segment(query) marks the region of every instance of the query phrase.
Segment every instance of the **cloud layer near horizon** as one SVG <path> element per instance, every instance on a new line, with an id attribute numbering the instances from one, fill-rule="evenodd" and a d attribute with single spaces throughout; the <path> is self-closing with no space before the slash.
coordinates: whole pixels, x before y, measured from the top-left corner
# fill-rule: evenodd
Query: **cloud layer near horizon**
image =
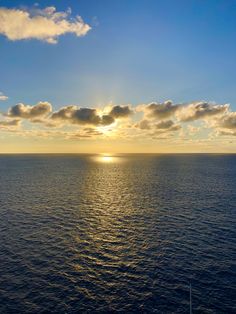
<path id="1" fill-rule="evenodd" d="M 84 22 L 80 16 L 76 16 L 75 18 L 70 18 L 71 12 L 70 8 L 64 12 L 58 12 L 54 6 L 53 6 L 42 9 L 35 7 L 31 9 L 11 9 L 0 7 L 0 34 L 6 36 L 9 40 L 16 41 L 16 40 L 33 39 L 44 41 L 51 44 L 57 43 L 58 37 L 67 33 L 73 33 L 78 37 L 86 35 L 91 28 L 89 25 Z"/>
<path id="2" fill-rule="evenodd" d="M 124 105 L 106 106 L 102 109 L 98 108 L 82 108 L 75 105 L 65 106 L 54 112 L 51 104 L 45 101 L 41 101 L 34 105 L 28 105 L 21 103 L 9 108 L 7 112 L 2 114 L 2 118 L 0 122 L 0 129 L 12 132 L 18 132 L 26 130 L 25 123 L 27 123 L 27 130 L 31 127 L 38 125 L 37 135 L 46 134 L 61 136 L 65 138 L 96 138 L 113 134 L 114 138 L 149 138 L 153 139 L 158 138 L 170 138 L 176 136 L 183 137 L 183 130 L 185 130 L 185 137 L 193 136 L 197 133 L 209 129 L 214 136 L 226 135 L 231 136 L 236 136 L 236 112 L 230 111 L 230 104 L 218 104 L 211 102 L 200 101 L 183 104 L 175 104 L 169 100 L 162 103 L 154 103 L 144 104 L 133 107 L 130 105 Z"/>

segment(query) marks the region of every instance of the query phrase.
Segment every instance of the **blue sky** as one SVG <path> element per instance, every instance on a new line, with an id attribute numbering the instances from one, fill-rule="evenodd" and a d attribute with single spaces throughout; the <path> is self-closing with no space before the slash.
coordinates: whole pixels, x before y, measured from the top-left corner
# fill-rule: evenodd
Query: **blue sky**
<path id="1" fill-rule="evenodd" d="M 231 103 L 232 108 L 236 110 L 235 79 L 236 67 L 235 59 L 236 51 L 236 1 L 199 1 L 117 0 L 75 0 L 71 1 L 41 1 L 39 7 L 54 6 L 60 11 L 64 11 L 70 6 L 72 10 L 72 15 L 81 15 L 85 22 L 93 27 L 83 39 L 72 35 L 61 36 L 57 44 L 53 45 L 36 40 L 11 41 L 0 35 L 0 90 L 9 96 L 9 100 L 1 103 L 1 107 L 6 108 L 19 102 L 30 104 L 45 100 L 51 102 L 55 108 L 70 104 L 76 104 L 90 107 L 102 105 L 111 101 L 116 104 L 138 104 L 171 99 L 175 102 L 187 102 L 197 100 L 208 100 L 220 103 Z M 0 7 L 13 7 L 32 6 L 36 1 L 0 1 Z"/>
<path id="2" fill-rule="evenodd" d="M 236 78 L 236 1 L 218 0 L 100 0 L 46 1 L 0 0 L 0 152 L 91 152 L 95 153 L 144 152 L 183 152 L 236 153 L 236 96 L 235 92 Z"/>

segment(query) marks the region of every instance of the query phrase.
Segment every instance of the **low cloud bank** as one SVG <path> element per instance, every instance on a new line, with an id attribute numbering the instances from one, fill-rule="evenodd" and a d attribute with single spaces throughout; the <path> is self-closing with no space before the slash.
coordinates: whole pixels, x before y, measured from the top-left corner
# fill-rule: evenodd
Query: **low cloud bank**
<path id="1" fill-rule="evenodd" d="M 25 120 L 31 123 L 42 125 L 43 128 L 79 128 L 80 133 L 74 133 L 73 138 L 97 137 L 115 130 L 117 134 L 121 135 L 127 138 L 133 136 L 156 138 L 160 135 L 168 137 L 172 137 L 177 135 L 182 136 L 184 131 L 186 136 L 194 136 L 199 132 L 209 129 L 213 131 L 215 135 L 225 135 L 232 136 L 236 135 L 236 112 L 232 111 L 229 104 L 219 104 L 201 101 L 182 104 L 175 104 L 169 100 L 162 103 L 157 103 L 143 104 L 133 107 L 130 105 L 117 105 L 100 108 L 85 108 L 74 105 L 66 106 L 54 111 L 51 104 L 45 101 L 41 101 L 34 105 L 28 105 L 21 103 L 14 106 L 10 107 L 7 113 L 3 114 L 4 120 L 0 121 L 0 128 L 18 127 L 25 124 L 20 123 Z"/>

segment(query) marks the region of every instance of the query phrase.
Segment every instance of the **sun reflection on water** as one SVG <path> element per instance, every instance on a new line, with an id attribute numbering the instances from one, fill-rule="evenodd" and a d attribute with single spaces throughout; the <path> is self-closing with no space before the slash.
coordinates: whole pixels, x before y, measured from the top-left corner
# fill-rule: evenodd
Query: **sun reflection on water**
<path id="1" fill-rule="evenodd" d="M 116 156 L 109 154 L 100 154 L 102 155 L 98 155 L 94 157 L 93 156 L 93 160 L 100 163 L 111 163 L 120 162 L 121 160 L 122 159 L 118 156 Z"/>
<path id="2" fill-rule="evenodd" d="M 112 156 L 106 155 L 104 156 L 100 156 L 101 162 L 109 163 L 114 161 L 114 157 Z"/>

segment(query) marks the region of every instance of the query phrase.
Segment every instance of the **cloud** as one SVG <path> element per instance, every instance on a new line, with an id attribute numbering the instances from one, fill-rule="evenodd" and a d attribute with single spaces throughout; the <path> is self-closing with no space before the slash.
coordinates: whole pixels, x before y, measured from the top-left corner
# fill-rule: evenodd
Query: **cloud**
<path id="1" fill-rule="evenodd" d="M 167 136 L 173 136 L 173 133 L 180 130 L 182 128 L 181 125 L 178 124 L 171 120 L 166 120 L 162 121 L 158 122 L 160 123 L 154 124 L 153 131 L 151 134 L 154 136 L 160 136 L 158 135 Z"/>
<path id="2" fill-rule="evenodd" d="M 0 94 L 0 101 L 6 101 L 8 98 L 8 96 L 4 95 L 1 91 Z"/>
<path id="3" fill-rule="evenodd" d="M 114 105 L 109 114 L 109 115 L 113 117 L 114 118 L 125 118 L 131 115 L 133 112 L 130 107 L 130 106 L 127 105 L 123 106 L 117 105 L 115 107 Z"/>
<path id="4" fill-rule="evenodd" d="M 110 109 L 109 113 L 103 114 L 105 113 L 99 114 L 97 109 L 89 108 L 81 108 L 71 105 L 73 106 L 67 106 L 62 108 L 58 111 L 53 113 L 51 117 L 52 120 L 62 122 L 81 125 L 106 126 L 110 125 L 114 123 L 116 119 L 125 118 L 132 114 L 132 110 L 131 110 L 130 106 L 114 106 Z"/>
<path id="5" fill-rule="evenodd" d="M 51 113 L 52 109 L 52 107 L 50 103 L 48 102 L 40 102 L 35 105 L 36 106 L 31 106 L 20 103 L 10 108 L 7 115 L 9 117 L 20 118 L 24 119 L 28 119 L 34 121 L 34 119 L 45 117 Z"/>
<path id="6" fill-rule="evenodd" d="M 101 137 L 104 133 L 100 131 L 93 128 L 84 128 L 80 130 L 60 130 L 52 129 L 48 130 L 36 129 L 28 129 L 13 127 L 15 123 L 10 123 L 10 121 L 9 120 L 10 126 L 6 123 L 1 123 L 6 121 L 0 121 L 0 127 L 1 131 L 8 132 L 9 134 L 13 133 L 12 134 L 23 137 L 28 137 L 36 139 L 38 138 L 53 139 L 63 139 L 61 138 L 68 140 L 68 139 L 73 140 L 87 140 L 91 139 L 91 140 L 98 137 Z M 21 122 L 22 121 L 18 120 L 20 125 Z"/>
<path id="7" fill-rule="evenodd" d="M 16 119 L 12 120 L 4 120 L 0 121 L 0 127 L 15 127 L 20 125 L 21 121 L 19 119 Z"/>
<path id="8" fill-rule="evenodd" d="M 61 108 L 59 111 L 53 113 L 51 117 L 52 120 L 55 120 L 69 123 L 74 124 L 85 125 L 104 126 L 109 125 L 115 122 L 115 119 L 110 115 L 109 114 L 99 115 L 96 109 L 86 108 L 79 108 L 76 106 L 69 106 Z"/>
<path id="9" fill-rule="evenodd" d="M 236 131 L 236 112 L 231 112 L 221 118 L 219 121 L 218 126 L 222 128 L 231 129 Z"/>
<path id="10" fill-rule="evenodd" d="M 142 105 L 138 106 L 137 111 L 144 112 L 145 120 L 164 120 L 173 117 L 177 118 L 180 122 L 189 122 L 201 119 L 204 120 L 221 115 L 225 114 L 229 110 L 229 105 L 227 104 L 222 105 L 208 102 L 198 102 L 183 104 L 175 104 L 170 100 L 160 103 L 151 103 L 146 105 Z M 148 122 L 143 122 L 143 125 L 148 125 Z"/>
<path id="11" fill-rule="evenodd" d="M 236 136 L 236 131 L 230 130 L 219 130 L 218 133 L 219 135 L 230 136 Z"/>
<path id="12" fill-rule="evenodd" d="M 236 112 L 230 112 L 225 115 L 221 117 L 216 122 L 215 127 L 220 131 L 218 132 L 222 135 L 236 135 Z"/>
<path id="13" fill-rule="evenodd" d="M 78 132 L 69 132 L 66 137 L 69 139 L 86 139 L 92 138 L 103 135 L 103 132 L 97 130 L 93 128 L 84 128 L 84 129 Z"/>
<path id="14" fill-rule="evenodd" d="M 143 130 L 147 130 L 151 129 L 151 124 L 149 120 L 145 119 L 142 120 L 136 124 L 135 125 L 136 128 L 139 128 Z"/>
<path id="15" fill-rule="evenodd" d="M 181 126 L 173 121 L 171 120 L 163 120 L 157 123 L 154 123 L 150 120 L 142 119 L 144 120 L 142 120 L 136 124 L 135 123 L 135 127 L 140 129 L 143 130 L 151 130 L 155 132 L 156 133 L 163 133 L 176 131 L 181 129 Z"/>
<path id="16" fill-rule="evenodd" d="M 229 108 L 229 104 L 219 105 L 206 102 L 197 102 L 195 103 L 189 104 L 185 106 L 183 104 L 182 106 L 178 108 L 178 111 L 177 116 L 179 120 L 183 122 L 187 122 L 194 121 L 200 119 L 205 119 L 217 116 L 217 115 L 221 115 L 227 112 Z"/>
<path id="17" fill-rule="evenodd" d="M 138 111 L 144 111 L 145 115 L 148 119 L 159 119 L 161 120 L 166 119 L 174 115 L 177 110 L 178 110 L 179 106 L 180 105 L 174 105 L 172 101 L 170 100 L 169 100 L 162 103 L 151 103 L 147 105 L 143 105 L 139 106 Z"/>
<path id="18" fill-rule="evenodd" d="M 171 130 L 176 130 L 180 128 L 180 126 L 176 124 L 171 120 L 164 120 L 166 121 L 162 121 L 156 124 L 155 125 L 156 129 Z"/>
<path id="19" fill-rule="evenodd" d="M 153 103 L 146 105 L 139 105 L 135 111 L 130 105 L 124 105 L 106 106 L 103 108 L 82 108 L 75 105 L 65 106 L 53 112 L 51 103 L 42 101 L 34 105 L 28 105 L 21 103 L 11 107 L 6 114 L 2 114 L 5 120 L 0 121 L 0 128 L 10 132 L 14 132 L 18 129 L 18 134 L 24 134 L 24 136 L 29 136 L 29 131 L 34 131 L 34 137 L 38 134 L 44 134 L 38 136 L 62 137 L 67 139 L 92 138 L 117 138 L 130 140 L 136 138 L 142 139 L 146 138 L 151 139 L 165 139 L 194 140 L 201 138 L 209 139 L 219 137 L 219 135 L 236 135 L 236 112 L 232 112 L 228 104 L 222 105 L 209 102 L 200 102 L 174 105 L 172 101 L 168 101 L 161 103 Z M 29 128 L 29 123 L 24 124 L 23 120 L 27 120 L 35 125 Z M 118 121 L 128 117 L 132 115 L 132 120 Z M 17 128 L 22 122 L 22 128 Z M 144 113 L 140 118 L 140 111 Z"/>
<path id="20" fill-rule="evenodd" d="M 23 9 L 16 9 L 0 8 L 0 33 L 8 38 L 8 39 L 13 41 L 27 39 L 35 39 L 47 42 L 47 43 L 54 44 L 58 42 L 58 37 L 67 33 L 73 33 L 78 37 L 86 35 L 91 28 L 88 24 L 84 23 L 81 17 L 77 16 L 74 18 L 70 18 L 71 10 L 67 10 L 66 12 L 57 12 L 55 7 L 51 6 L 44 9 L 37 9 L 35 8 L 31 10 Z"/>

